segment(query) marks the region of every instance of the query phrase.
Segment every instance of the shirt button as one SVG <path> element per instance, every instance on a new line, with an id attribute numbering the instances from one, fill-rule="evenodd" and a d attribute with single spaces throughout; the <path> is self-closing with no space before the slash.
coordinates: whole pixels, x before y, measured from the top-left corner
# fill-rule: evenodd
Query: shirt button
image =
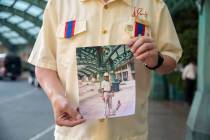
<path id="1" fill-rule="evenodd" d="M 99 119 L 100 122 L 104 122 L 106 120 L 104 119 Z"/>
<path id="2" fill-rule="evenodd" d="M 105 34 L 107 33 L 107 30 L 103 30 L 102 33 Z"/>
<path id="3" fill-rule="evenodd" d="M 104 9 L 108 9 L 108 5 L 104 5 Z"/>

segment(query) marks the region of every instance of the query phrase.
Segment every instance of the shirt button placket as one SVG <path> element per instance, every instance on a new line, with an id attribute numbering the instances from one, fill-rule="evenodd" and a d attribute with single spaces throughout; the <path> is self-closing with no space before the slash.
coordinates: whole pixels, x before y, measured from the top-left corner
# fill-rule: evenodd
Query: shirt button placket
<path id="1" fill-rule="evenodd" d="M 106 5 L 108 4 L 104 5 L 104 9 L 108 9 L 108 5 Z"/>
<path id="2" fill-rule="evenodd" d="M 102 27 L 101 31 L 102 35 L 102 42 L 104 43 L 108 43 L 109 39 L 109 29 L 108 28 L 109 26 L 107 22 L 108 17 L 106 17 L 110 14 L 108 14 L 109 10 L 108 12 L 109 7 L 107 3 L 106 5 L 103 5 L 102 14 L 102 24 L 101 29 Z"/>
<path id="3" fill-rule="evenodd" d="M 106 34 L 107 32 L 107 30 L 105 29 L 101 31 L 103 32 L 101 33 Z"/>

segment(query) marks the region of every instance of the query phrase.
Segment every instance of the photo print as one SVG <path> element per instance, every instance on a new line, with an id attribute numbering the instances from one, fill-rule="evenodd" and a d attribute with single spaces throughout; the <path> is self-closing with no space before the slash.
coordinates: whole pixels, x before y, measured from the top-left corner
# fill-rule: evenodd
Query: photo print
<path id="1" fill-rule="evenodd" d="M 81 113 L 85 119 L 98 119 L 118 117 L 133 115 L 135 112 L 135 108 L 136 86 L 135 77 L 134 58 L 132 53 L 129 48 L 125 45 L 112 45 L 108 46 L 81 47 L 76 49 L 77 63 L 78 84 L 79 90 L 79 107 Z"/>

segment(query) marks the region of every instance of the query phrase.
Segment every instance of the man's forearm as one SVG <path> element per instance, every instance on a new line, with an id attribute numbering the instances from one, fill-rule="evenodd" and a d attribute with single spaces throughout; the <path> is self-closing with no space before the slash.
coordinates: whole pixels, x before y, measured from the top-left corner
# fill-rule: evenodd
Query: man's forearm
<path id="1" fill-rule="evenodd" d="M 156 69 L 157 73 L 162 74 L 167 74 L 173 71 L 176 66 L 176 64 L 175 60 L 168 56 L 164 55 L 162 55 L 164 59 L 164 61 L 162 65 L 163 66 L 160 66 L 157 70 Z"/>
<path id="2" fill-rule="evenodd" d="M 64 96 L 65 94 L 65 90 L 61 83 L 61 81 L 60 81 L 56 71 L 51 70 L 43 68 L 37 67 L 35 69 L 36 76 L 38 81 L 50 100 L 52 101 L 56 98 L 54 97 L 60 96 Z"/>

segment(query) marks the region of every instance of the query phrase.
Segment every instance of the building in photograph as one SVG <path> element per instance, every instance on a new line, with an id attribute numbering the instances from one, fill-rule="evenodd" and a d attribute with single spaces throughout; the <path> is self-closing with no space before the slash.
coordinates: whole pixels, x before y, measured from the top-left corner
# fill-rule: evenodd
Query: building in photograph
<path id="1" fill-rule="evenodd" d="M 115 46 L 95 47 L 91 47 L 81 48 L 77 49 L 77 53 L 78 71 L 78 75 L 80 79 L 83 78 L 83 79 L 88 77 L 89 81 L 93 78 L 98 81 L 102 80 L 103 79 L 103 75 L 105 72 L 109 72 L 112 83 L 113 82 L 115 82 L 119 80 L 121 81 L 125 81 L 129 80 L 134 79 L 135 75 L 134 68 L 134 62 L 132 54 L 127 46 L 123 45 L 119 45 Z"/>

